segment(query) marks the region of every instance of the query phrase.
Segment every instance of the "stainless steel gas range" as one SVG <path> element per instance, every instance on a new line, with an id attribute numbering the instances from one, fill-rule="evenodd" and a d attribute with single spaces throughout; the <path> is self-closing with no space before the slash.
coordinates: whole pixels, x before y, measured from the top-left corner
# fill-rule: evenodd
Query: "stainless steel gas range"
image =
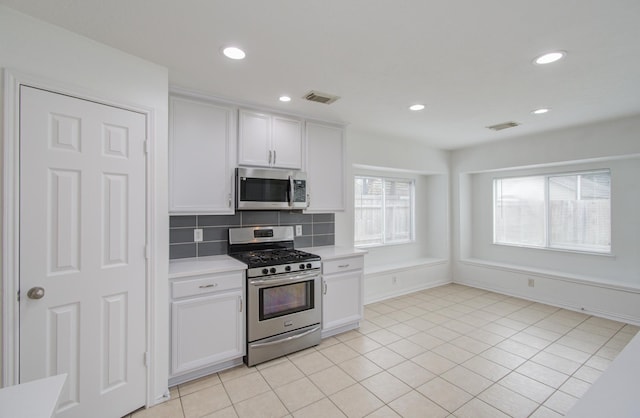
<path id="1" fill-rule="evenodd" d="M 321 335 L 321 261 L 319 256 L 294 249 L 293 226 L 274 226 L 270 227 L 229 228 L 229 255 L 247 264 L 247 346 L 245 363 L 250 366 L 315 345 L 319 344 Z"/>

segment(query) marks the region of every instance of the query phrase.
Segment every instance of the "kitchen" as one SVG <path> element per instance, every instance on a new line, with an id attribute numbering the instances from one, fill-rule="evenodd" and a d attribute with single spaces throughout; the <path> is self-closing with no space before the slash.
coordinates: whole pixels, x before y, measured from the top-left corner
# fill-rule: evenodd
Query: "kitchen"
<path id="1" fill-rule="evenodd" d="M 531 168 L 568 163 L 595 164 L 611 160 L 633 178 L 638 152 L 636 112 L 618 116 L 604 113 L 590 117 L 592 121 L 546 133 L 532 132 L 512 141 L 500 141 L 448 152 L 443 145 L 432 146 L 396 137 L 381 129 L 376 133 L 360 132 L 347 126 L 344 178 L 350 179 L 373 168 L 393 169 L 414 174 L 428 192 L 416 223 L 438 234 L 419 235 L 417 245 L 370 249 L 365 258 L 365 277 L 381 285 L 364 289 L 378 290 L 367 303 L 391 293 L 382 284 L 393 275 L 388 269 L 420 271 L 427 285 L 443 279 L 540 301 L 609 315 L 621 320 L 638 323 L 637 280 L 639 268 L 632 255 L 637 253 L 637 223 L 633 222 L 618 227 L 617 259 L 545 256 L 538 253 L 493 253 L 482 245 L 486 231 L 480 228 L 472 208 L 485 207 L 474 192 L 474 185 L 483 186 L 482 173 L 501 172 L 508 168 Z M 147 346 L 152 359 L 146 397 L 149 405 L 162 401 L 167 388 L 169 356 L 167 348 L 169 308 L 168 269 L 170 233 L 167 183 L 167 165 L 170 70 L 3 7 L 2 12 L 2 38 L 13 40 L 2 45 L 2 66 L 19 70 L 19 81 L 41 84 L 43 76 L 60 90 L 76 92 L 79 96 L 100 98 L 120 104 L 134 104 L 151 112 L 150 133 L 153 140 L 150 145 L 154 158 L 149 170 L 153 180 L 151 199 L 154 203 L 149 217 L 152 225 L 151 252 L 148 317 L 150 332 Z M 18 348 L 7 331 L 16 308 L 3 302 L 3 340 L 3 377 L 7 383 L 16 374 L 11 360 Z M 353 212 L 335 212 L 335 244 L 348 246 L 353 240 Z M 630 193 L 626 204 L 619 206 L 622 219 L 632 219 L 638 194 Z M 9 294 L 10 270 L 3 264 L 3 295 Z M 537 285 L 532 290 L 520 285 L 533 275 Z M 345 196 L 353 196 L 353 182 L 344 181 Z M 585 276 L 597 279 L 598 287 L 577 279 Z M 481 129 L 501 119 L 480 122 Z M 513 129 L 523 129 L 536 124 L 528 118 L 529 123 Z M 5 117 L 4 128 L 9 129 L 12 119 Z M 186 79 L 171 82 L 188 87 Z M 10 227 L 5 224 L 2 232 L 11 236 Z M 5 95 L 12 84 L 5 78 Z M 3 263 L 16 255 L 3 254 Z M 601 106 L 614 109 L 616 104 L 609 102 Z M 408 125 L 414 116 L 405 116 L 403 120 Z M 385 120 L 384 115 L 372 115 L 373 119 Z M 276 113 L 290 114 L 279 106 Z M 9 188 L 5 170 L 5 194 Z M 622 85 L 628 91 L 634 91 L 629 85 Z M 632 74 L 630 62 L 625 68 Z M 509 260 L 517 260 L 516 269 Z M 11 247 L 4 241 L 5 252 Z M 442 118 L 450 124 L 456 122 Z"/>

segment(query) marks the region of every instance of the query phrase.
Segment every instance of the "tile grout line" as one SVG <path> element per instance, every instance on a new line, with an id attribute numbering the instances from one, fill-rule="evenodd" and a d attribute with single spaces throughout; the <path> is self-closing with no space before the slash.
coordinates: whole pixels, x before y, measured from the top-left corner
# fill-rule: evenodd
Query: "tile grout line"
<path id="1" fill-rule="evenodd" d="M 274 393 L 279 401 L 290 414 L 297 412 L 325 399 L 329 400 L 338 410 L 346 414 L 330 397 L 347 389 L 359 385 L 381 402 L 382 406 L 372 411 L 387 407 L 400 415 L 400 411 L 393 409 L 390 404 L 401 397 L 414 393 L 429 400 L 449 413 L 453 414 L 469 403 L 475 400 L 479 401 L 506 414 L 509 414 L 497 406 L 489 403 L 479 397 L 497 384 L 509 390 L 514 390 L 506 386 L 500 384 L 506 377 L 515 373 L 537 382 L 552 390 L 550 394 L 540 402 L 520 393 L 516 389 L 514 392 L 537 405 L 530 413 L 534 414 L 543 407 L 561 414 L 563 413 L 545 405 L 548 400 L 559 392 L 564 395 L 575 398 L 575 396 L 560 389 L 571 379 L 574 378 L 590 386 L 592 383 L 575 376 L 585 365 L 596 370 L 601 374 L 602 370 L 587 365 L 587 363 L 595 357 L 601 357 L 607 361 L 606 368 L 612 362 L 609 358 L 597 355 L 601 350 L 606 347 L 619 336 L 621 341 L 611 348 L 616 356 L 622 350 L 618 346 L 623 344 L 623 349 L 630 339 L 622 334 L 634 335 L 634 328 L 628 333 L 623 331 L 627 324 L 612 321 L 620 325 L 617 329 L 613 329 L 606 335 L 601 335 L 594 331 L 589 331 L 588 327 L 579 328 L 589 322 L 595 316 L 556 307 L 554 311 L 540 310 L 544 315 L 534 320 L 535 316 L 521 320 L 510 318 L 513 314 L 522 313 L 528 309 L 536 310 L 535 305 L 548 306 L 537 302 L 526 301 L 526 305 L 521 305 L 516 310 L 498 315 L 494 312 L 484 310 L 484 308 L 502 303 L 507 303 L 511 300 L 520 300 L 507 295 L 502 295 L 498 298 L 488 298 L 492 303 L 483 305 L 484 301 L 479 300 L 490 295 L 499 295 L 492 292 L 471 288 L 479 292 L 468 292 L 461 286 L 446 286 L 440 287 L 441 291 L 434 290 L 439 288 L 429 289 L 383 301 L 377 302 L 373 305 L 386 306 L 389 310 L 385 313 L 376 312 L 375 306 L 364 306 L 370 311 L 370 315 L 376 313 L 374 317 L 367 317 L 366 311 L 359 330 L 349 331 L 356 333 L 340 340 L 340 335 L 333 337 L 329 345 L 320 345 L 315 347 L 308 354 L 318 353 L 331 363 L 331 367 L 335 366 L 355 381 L 331 395 L 327 395 L 308 377 L 312 375 L 305 373 L 288 355 L 285 360 L 293 365 L 302 375 L 301 379 L 307 378 L 317 390 L 324 395 L 321 399 L 299 408 L 295 411 L 290 411 L 286 406 L 272 385 L 261 372 L 279 364 L 277 364 L 261 369 L 255 368 L 262 378 L 266 381 L 270 391 Z M 409 384 L 389 371 L 393 366 L 383 367 L 373 362 L 382 369 L 362 379 L 351 376 L 344 367 L 344 363 L 350 360 L 334 360 L 325 356 L 322 350 L 341 344 L 357 353 L 356 358 L 362 357 L 367 359 L 366 355 L 383 347 L 403 359 L 399 364 L 410 362 L 418 367 L 423 367 L 413 361 L 419 354 L 409 357 L 400 353 L 390 346 L 402 340 L 419 346 L 423 353 L 432 353 L 436 355 L 441 355 L 433 350 L 446 344 L 466 352 L 470 357 L 464 360 L 442 357 L 455 364 L 439 374 L 426 371 L 434 375 L 427 382 L 415 387 Z M 453 412 L 421 392 L 417 388 L 436 378 L 440 378 L 459 388 L 466 393 L 469 393 L 441 375 L 458 366 L 485 379 L 489 382 L 489 386 L 481 390 L 477 395 L 469 394 L 471 398 L 459 405 Z M 568 361 L 575 361 L 560 355 L 554 354 L 546 350 L 554 344 L 557 344 L 568 349 L 579 351 L 585 354 L 585 360 L 576 362 L 579 366 L 570 374 L 546 365 L 532 359 L 542 353 L 546 353 Z M 384 372 L 389 373 L 411 389 L 408 392 L 394 398 L 386 403 L 361 382 L 379 375 Z M 508 350 L 506 352 L 522 360 L 518 366 L 512 367 L 503 365 L 483 356 L 487 351 L 494 349 L 503 350 L 499 345 L 509 340 L 530 348 L 536 352 L 526 358 Z M 557 387 L 550 386 L 534 377 L 518 372 L 517 369 L 528 362 L 567 376 Z M 411 341 L 409 337 L 422 333 L 430 335 L 429 331 L 439 327 L 448 330 L 458 336 L 442 339 L 441 343 L 429 348 Z M 507 370 L 506 374 L 495 381 L 469 368 L 465 363 L 475 358 L 478 358 Z M 481 339 L 476 335 L 470 336 L 471 331 L 459 332 L 455 328 L 460 328 L 454 321 L 474 327 L 498 338 L 498 342 L 489 342 L 485 339 Z M 380 347 L 365 351 L 351 347 L 348 342 L 360 337 L 366 338 L 380 345 Z M 484 325 L 473 324 L 461 319 L 480 311 L 497 316 L 493 319 L 484 321 Z M 467 351 L 464 346 L 460 346 L 452 342 L 464 336 L 487 347 L 479 351 Z M 399 339 L 383 344 L 368 336 L 382 330 L 392 334 Z M 564 345 L 561 341 L 565 336 L 592 346 L 589 351 L 583 351 L 582 349 Z M 394 313 L 403 313 L 407 316 L 402 319 L 402 315 L 395 315 L 399 319 L 388 323 L 384 326 L 379 326 L 370 320 L 379 317 L 389 317 Z M 556 319 L 565 312 L 570 313 L 566 321 L 558 321 L 558 326 L 555 330 L 543 327 L 540 323 Z M 509 329 L 514 332 L 507 337 L 483 328 L 491 324 L 495 324 Z M 405 323 L 416 319 L 422 319 L 433 325 L 425 329 L 419 329 Z M 592 334 L 597 341 L 570 335 L 574 331 L 580 331 L 586 336 Z M 513 336 L 524 334 L 533 339 L 522 343 L 518 340 L 512 340 Z M 549 332 L 552 339 L 539 336 L 541 332 L 529 332 L 534 328 Z M 498 322 L 504 319 L 514 321 L 513 326 L 519 323 L 524 327 L 516 326 L 520 329 L 511 328 L 507 325 L 503 325 L 506 321 Z M 406 335 L 396 326 L 403 325 L 415 331 Z M 430 321 L 424 317 L 430 315 L 440 315 L 437 323 Z M 433 309 L 424 309 L 423 313 L 410 309 L 427 305 Z M 378 328 L 362 333 L 363 326 L 368 327 L 368 323 Z M 540 348 L 527 344 L 538 340 L 545 345 Z M 465 305 L 474 299 L 483 306 L 478 307 Z M 466 309 L 456 311 L 452 306 L 464 305 Z M 230 398 L 223 381 L 219 380 L 230 400 Z M 428 297 L 417 297 L 432 290 Z M 444 299 L 445 303 L 432 303 L 438 299 Z M 598 336 L 607 338 L 598 344 Z M 181 399 L 182 412 L 184 416 L 184 406 Z M 236 414 L 238 413 L 233 402 L 231 402 Z M 182 398 L 178 386 L 178 394 L 180 399 Z M 464 312 L 468 307 L 472 311 Z M 557 328 L 562 328 L 562 332 L 558 332 Z M 599 326 L 597 323 L 592 326 Z M 601 328 L 608 328 L 602 325 Z M 442 314 L 446 311 L 446 316 Z M 595 348 L 592 347 L 597 344 Z"/>

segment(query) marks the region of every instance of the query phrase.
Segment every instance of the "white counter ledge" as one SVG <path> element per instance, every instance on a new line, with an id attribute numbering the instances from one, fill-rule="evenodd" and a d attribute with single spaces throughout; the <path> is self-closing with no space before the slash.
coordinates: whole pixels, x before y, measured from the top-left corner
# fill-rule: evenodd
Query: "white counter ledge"
<path id="1" fill-rule="evenodd" d="M 314 247 L 300 248 L 299 250 L 311 253 L 320 256 L 322 260 L 326 260 L 337 259 L 352 256 L 363 255 L 367 254 L 367 251 L 353 247 L 343 246 L 320 246 L 318 247 Z"/>
<path id="2" fill-rule="evenodd" d="M 169 278 L 172 279 L 197 275 L 203 274 L 218 273 L 243 270 L 247 269 L 247 265 L 233 258 L 226 255 L 211 256 L 194 258 L 177 259 L 171 260 L 169 266 Z"/>

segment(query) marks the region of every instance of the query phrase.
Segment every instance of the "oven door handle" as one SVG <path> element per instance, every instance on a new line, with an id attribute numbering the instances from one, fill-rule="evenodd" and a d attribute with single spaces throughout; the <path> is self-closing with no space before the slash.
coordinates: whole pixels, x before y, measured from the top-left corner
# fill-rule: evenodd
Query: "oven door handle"
<path id="1" fill-rule="evenodd" d="M 259 348 L 261 347 L 275 345 L 287 342 L 303 337 L 319 330 L 321 328 L 318 326 L 306 331 L 296 335 L 291 336 L 281 339 L 275 341 L 271 341 L 262 343 L 251 343 L 248 345 L 252 348 Z"/>
<path id="2" fill-rule="evenodd" d="M 306 281 L 315 277 L 320 276 L 320 272 L 316 272 L 308 274 L 297 274 L 293 276 L 284 278 L 274 279 L 253 279 L 249 280 L 249 285 L 259 287 L 271 286 L 283 284 L 287 284 Z"/>

